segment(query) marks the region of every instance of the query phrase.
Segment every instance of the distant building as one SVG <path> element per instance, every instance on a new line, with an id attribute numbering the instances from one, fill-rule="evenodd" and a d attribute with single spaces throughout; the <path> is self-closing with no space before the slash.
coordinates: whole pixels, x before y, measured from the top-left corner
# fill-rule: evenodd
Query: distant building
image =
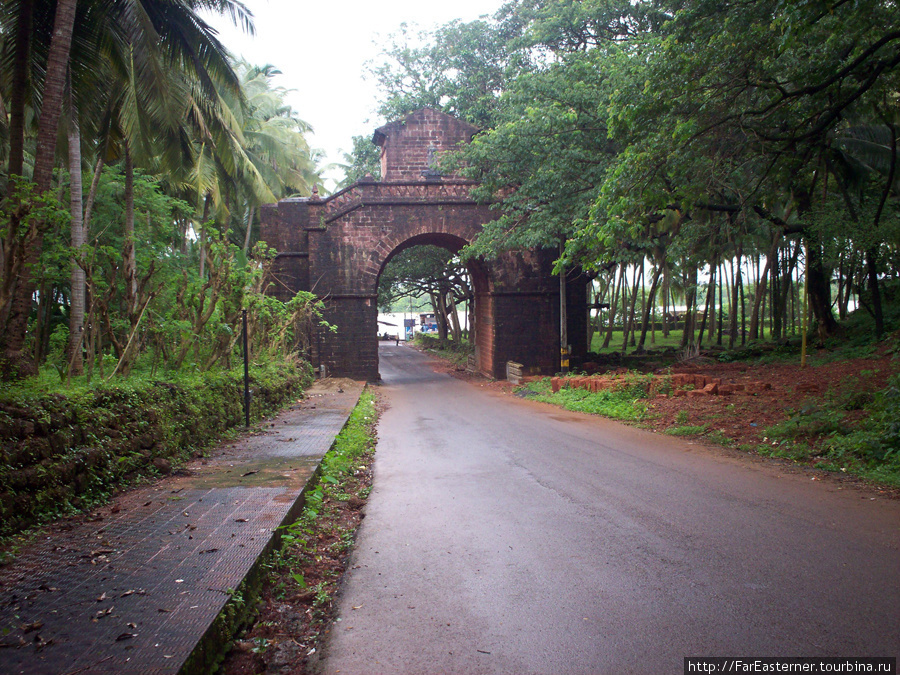
<path id="1" fill-rule="evenodd" d="M 437 332 L 438 330 L 437 322 L 434 313 L 424 313 L 419 315 L 420 319 L 420 328 L 421 332 L 428 333 Z"/>

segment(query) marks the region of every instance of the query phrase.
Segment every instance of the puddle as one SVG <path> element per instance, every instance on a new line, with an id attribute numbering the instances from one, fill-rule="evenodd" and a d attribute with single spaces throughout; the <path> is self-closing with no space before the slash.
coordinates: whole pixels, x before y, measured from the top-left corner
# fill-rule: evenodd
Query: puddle
<path id="1" fill-rule="evenodd" d="M 192 487 L 203 489 L 239 487 L 279 487 L 305 483 L 320 461 L 320 457 L 293 457 L 287 458 L 269 457 L 255 461 L 243 461 L 233 466 L 224 465 L 208 467 L 201 475 L 195 475 L 191 481 Z"/>

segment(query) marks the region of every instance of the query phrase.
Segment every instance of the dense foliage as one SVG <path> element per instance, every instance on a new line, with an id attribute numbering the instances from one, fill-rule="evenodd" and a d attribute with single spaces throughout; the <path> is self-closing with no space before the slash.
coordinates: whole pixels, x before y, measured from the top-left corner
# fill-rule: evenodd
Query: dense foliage
<path id="1" fill-rule="evenodd" d="M 252 31 L 252 13 L 238 0 L 66 0 L 16 1 L 5 3 L 0 14 L 0 95 L 6 106 L 0 120 L 0 154 L 7 163 L 0 176 L 5 198 L 0 206 L 0 375 L 6 380 L 36 374 L 39 366 L 51 367 L 63 377 L 107 378 L 146 369 L 152 372 L 229 367 L 237 351 L 242 309 L 248 309 L 252 347 L 259 357 L 278 356 L 297 347 L 318 310 L 313 297 L 305 294 L 284 305 L 265 295 L 271 250 L 255 244 L 260 206 L 286 196 L 309 193 L 319 182 L 315 155 L 306 144 L 309 128 L 285 102 L 286 90 L 273 84 L 278 72 L 272 65 L 256 66 L 231 57 L 200 12 L 221 12 Z"/>
<path id="2" fill-rule="evenodd" d="M 506 247 L 565 244 L 564 265 L 579 265 L 595 277 L 596 304 L 610 306 L 595 318 L 643 343 L 649 324 L 678 310 L 685 323 L 682 346 L 695 348 L 707 330 L 711 340 L 735 342 L 767 336 L 778 339 L 802 328 L 807 302 L 821 340 L 838 331 L 837 321 L 858 306 L 871 315 L 876 333 L 893 328 L 882 312 L 884 284 L 896 279 L 900 261 L 900 203 L 898 199 L 897 126 L 900 121 L 900 17 L 893 2 L 879 0 L 782 2 L 778 0 L 739 1 L 512 0 L 491 19 L 462 24 L 457 21 L 420 36 L 401 30 L 372 71 L 383 90 L 382 112 L 393 117 L 427 104 L 485 128 L 449 165 L 482 182 L 480 198 L 501 202 L 502 212 L 467 253 L 491 256 Z"/>

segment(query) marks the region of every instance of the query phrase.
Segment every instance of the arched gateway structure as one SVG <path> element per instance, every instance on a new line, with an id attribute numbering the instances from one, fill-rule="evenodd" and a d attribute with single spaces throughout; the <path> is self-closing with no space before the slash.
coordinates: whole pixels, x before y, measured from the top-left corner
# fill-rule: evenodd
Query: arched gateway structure
<path id="1" fill-rule="evenodd" d="M 279 252 L 274 264 L 274 295 L 286 300 L 300 290 L 309 290 L 325 300 L 325 319 L 337 328 L 337 333 L 322 331 L 311 338 L 313 366 L 324 364 L 329 375 L 378 380 L 377 293 L 379 277 L 386 263 L 399 251 L 412 246 L 430 244 L 458 251 L 478 234 L 484 224 L 496 218 L 496 212 L 469 197 L 473 182 L 437 173 L 434 157 L 471 139 L 478 129 L 427 107 L 377 130 L 372 141 L 381 148 L 382 181 L 363 180 L 327 198 L 287 199 L 262 211 L 262 238 Z M 490 376 L 504 377 L 507 360 L 522 363 L 530 373 L 550 373 L 559 369 L 559 281 L 550 273 L 556 252 L 544 250 L 509 252 L 492 261 L 474 261 L 468 266 L 474 287 L 474 327 L 477 369 Z M 575 354 L 586 352 L 586 298 L 584 278 L 568 283 L 568 337 Z"/>

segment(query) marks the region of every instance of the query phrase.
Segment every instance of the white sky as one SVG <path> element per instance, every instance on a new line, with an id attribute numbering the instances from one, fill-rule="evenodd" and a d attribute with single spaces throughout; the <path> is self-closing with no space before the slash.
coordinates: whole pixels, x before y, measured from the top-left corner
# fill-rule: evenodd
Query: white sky
<path id="1" fill-rule="evenodd" d="M 364 63 L 378 56 L 380 39 L 384 40 L 404 22 L 428 29 L 455 19 L 470 21 L 486 14 L 492 14 L 503 4 L 503 0 L 378 0 L 336 0 L 312 2 L 293 0 L 244 0 L 255 16 L 256 36 L 249 37 L 223 19 L 214 17 L 209 21 L 219 29 L 221 41 L 237 56 L 242 56 L 254 65 L 271 64 L 283 72 L 274 84 L 294 90 L 287 100 L 301 117 L 312 125 L 315 133 L 310 139 L 311 146 L 325 150 L 328 162 L 342 162 L 342 153 L 352 148 L 352 135 L 369 135 L 383 123 L 375 114 L 377 92 L 374 82 L 363 81 Z"/>

